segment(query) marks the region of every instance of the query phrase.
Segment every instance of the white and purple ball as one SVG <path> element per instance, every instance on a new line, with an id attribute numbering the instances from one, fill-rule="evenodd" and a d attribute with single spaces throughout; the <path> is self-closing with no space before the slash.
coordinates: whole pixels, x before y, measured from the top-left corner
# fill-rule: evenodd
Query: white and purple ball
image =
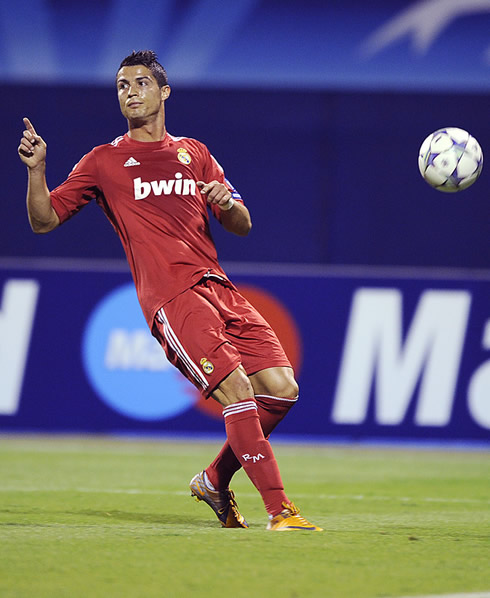
<path id="1" fill-rule="evenodd" d="M 426 138 L 420 147 L 418 161 L 420 173 L 427 183 L 437 190 L 445 192 L 457 192 L 465 189 L 472 185 L 480 176 L 483 165 L 483 155 L 482 150 L 477 140 L 465 130 L 453 126 L 435 131 Z"/>

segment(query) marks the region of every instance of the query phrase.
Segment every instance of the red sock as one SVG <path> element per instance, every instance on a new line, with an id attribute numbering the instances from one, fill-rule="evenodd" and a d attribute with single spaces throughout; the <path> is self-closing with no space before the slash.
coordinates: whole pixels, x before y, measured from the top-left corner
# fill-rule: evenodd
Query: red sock
<path id="1" fill-rule="evenodd" d="M 247 399 L 235 403 L 224 408 L 223 412 L 228 441 L 237 459 L 261 495 L 267 511 L 270 515 L 275 516 L 283 510 L 282 502 L 289 502 L 285 493 L 278 466 L 269 442 L 265 438 L 261 428 L 255 400 Z"/>
<path id="2" fill-rule="evenodd" d="M 293 399 L 274 397 L 266 395 L 255 395 L 261 427 L 264 435 L 267 439 L 277 425 L 285 416 L 298 399 Z M 242 467 L 231 448 L 228 439 L 215 459 L 206 470 L 207 477 L 216 489 L 227 489 L 233 475 Z"/>
<path id="3" fill-rule="evenodd" d="M 297 401 L 297 397 L 293 399 L 277 397 L 265 395 L 255 395 L 261 426 L 265 437 L 268 438 L 271 433 L 280 422 L 284 418 L 291 408 Z"/>

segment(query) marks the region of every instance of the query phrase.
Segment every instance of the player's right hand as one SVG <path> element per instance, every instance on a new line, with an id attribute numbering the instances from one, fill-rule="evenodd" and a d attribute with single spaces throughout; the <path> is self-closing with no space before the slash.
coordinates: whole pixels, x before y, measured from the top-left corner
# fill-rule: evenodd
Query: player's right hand
<path id="1" fill-rule="evenodd" d="M 23 121 L 26 128 L 23 133 L 22 139 L 18 148 L 18 153 L 22 161 L 30 168 L 34 168 L 44 163 L 46 158 L 46 143 L 36 132 L 33 126 L 28 118 L 24 118 Z"/>

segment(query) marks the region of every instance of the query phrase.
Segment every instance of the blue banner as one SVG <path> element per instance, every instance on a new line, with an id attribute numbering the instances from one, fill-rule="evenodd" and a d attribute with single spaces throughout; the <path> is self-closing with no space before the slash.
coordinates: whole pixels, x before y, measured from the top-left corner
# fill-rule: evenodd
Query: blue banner
<path id="1" fill-rule="evenodd" d="M 300 401 L 277 432 L 290 439 L 329 440 L 365 440 L 372 439 L 432 441 L 489 442 L 490 434 L 490 274 L 471 275 L 423 270 L 418 271 L 265 265 L 229 264 L 227 269 L 232 279 L 274 326 L 294 366 L 300 385 Z M 126 265 L 95 262 L 68 262 L 44 260 L 3 260 L 0 270 L 0 429 L 4 431 L 168 433 L 216 435 L 224 432 L 219 406 L 211 399 L 207 401 L 167 361 L 162 350 L 146 329 Z"/>
<path id="2" fill-rule="evenodd" d="M 86 82 L 112 84 L 117 67 L 123 58 L 135 49 L 154 48 L 167 70 L 172 84 L 199 88 L 222 87 L 274 88 L 440 90 L 490 90 L 490 49 L 488 33 L 490 26 L 490 1 L 483 0 L 377 0 L 367 3 L 363 0 L 319 1 L 236 0 L 232 2 L 140 0 L 137 11 L 129 0 L 84 3 L 76 0 L 60 2 L 0 2 L 1 43 L 0 50 L 0 79 L 7 80 L 64 84 Z M 213 31 L 212 35 L 202 35 L 203 31 Z"/>

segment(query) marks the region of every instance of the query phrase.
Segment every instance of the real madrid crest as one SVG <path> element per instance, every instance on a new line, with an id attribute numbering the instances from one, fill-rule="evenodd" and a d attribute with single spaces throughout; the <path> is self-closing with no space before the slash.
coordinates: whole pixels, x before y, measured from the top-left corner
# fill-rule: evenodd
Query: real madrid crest
<path id="1" fill-rule="evenodd" d="M 180 162 L 187 165 L 191 163 L 191 157 L 186 148 L 178 148 L 177 153 L 177 157 Z"/>
<path id="2" fill-rule="evenodd" d="M 200 359 L 200 363 L 202 367 L 204 372 L 209 375 L 210 374 L 214 371 L 214 365 L 209 361 L 205 358 Z"/>

